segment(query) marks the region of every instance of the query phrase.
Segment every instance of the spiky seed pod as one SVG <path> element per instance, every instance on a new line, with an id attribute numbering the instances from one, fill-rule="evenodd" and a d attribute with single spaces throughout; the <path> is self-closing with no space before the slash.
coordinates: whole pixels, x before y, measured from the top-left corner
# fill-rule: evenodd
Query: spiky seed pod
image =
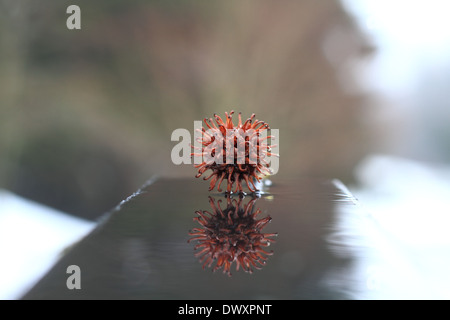
<path id="1" fill-rule="evenodd" d="M 241 266 L 244 271 L 252 273 L 254 268 L 259 269 L 266 264 L 267 256 L 274 254 L 263 249 L 271 244 L 270 243 L 276 241 L 272 238 L 278 234 L 274 233 L 262 233 L 262 229 L 272 220 L 270 216 L 260 219 L 255 218 L 261 213 L 260 209 L 253 209 L 256 199 L 252 199 L 244 207 L 242 197 L 238 200 L 232 199 L 227 195 L 227 205 L 225 209 L 220 208 L 221 200 L 217 200 L 217 205 L 212 197 L 208 198 L 213 212 L 205 211 L 196 211 L 197 217 L 194 218 L 202 227 L 193 229 L 188 233 L 191 237 L 187 242 L 196 241 L 199 243 L 193 248 L 198 251 L 195 255 L 203 264 L 203 268 L 210 267 L 216 262 L 213 271 L 223 268 L 223 272 L 231 276 L 231 268 L 233 263 L 236 263 L 236 272 Z"/>
<path id="2" fill-rule="evenodd" d="M 267 156 L 278 156 L 270 151 L 276 145 L 268 145 L 266 140 L 274 136 L 266 136 L 269 125 L 263 121 L 255 120 L 255 113 L 243 123 L 239 112 L 237 125 L 234 125 L 232 118 L 234 111 L 229 113 L 225 112 L 226 118 L 224 122 L 220 116 L 214 114 L 215 124 L 212 118 L 205 118 L 204 121 L 206 128 L 202 127 L 201 132 L 201 138 L 196 141 L 200 143 L 201 147 L 191 146 L 198 152 L 192 151 L 191 156 L 201 157 L 202 163 L 194 165 L 199 170 L 195 178 L 199 178 L 206 170 L 211 170 L 211 174 L 203 179 L 207 180 L 211 179 L 209 190 L 213 190 L 217 186 L 217 190 L 221 192 L 221 185 L 224 179 L 227 184 L 226 192 L 231 193 L 234 183 L 235 186 L 234 192 L 243 192 L 243 180 L 251 192 L 259 191 L 255 185 L 254 180 L 259 182 L 263 176 L 271 174 L 270 165 L 267 161 Z"/>

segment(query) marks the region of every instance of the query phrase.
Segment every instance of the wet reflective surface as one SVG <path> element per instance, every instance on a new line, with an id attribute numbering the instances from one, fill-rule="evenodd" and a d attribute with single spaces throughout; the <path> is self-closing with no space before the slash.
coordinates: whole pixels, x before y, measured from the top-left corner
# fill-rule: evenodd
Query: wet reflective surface
<path id="1" fill-rule="evenodd" d="M 335 181 L 306 179 L 297 181 L 276 181 L 257 198 L 251 196 L 227 198 L 222 194 L 208 192 L 205 184 L 196 179 L 176 180 L 160 179 L 145 188 L 142 193 L 132 197 L 106 218 L 93 233 L 72 248 L 24 298 L 29 299 L 269 299 L 354 299 L 353 290 L 358 281 L 363 287 L 367 281 L 367 275 L 356 276 L 353 271 L 354 262 L 351 254 L 344 254 L 336 231 L 339 215 L 359 215 L 358 207 L 350 194 Z M 81 272 L 81 290 L 69 290 L 65 284 L 69 275 L 66 271 L 69 265 L 79 265 Z"/>

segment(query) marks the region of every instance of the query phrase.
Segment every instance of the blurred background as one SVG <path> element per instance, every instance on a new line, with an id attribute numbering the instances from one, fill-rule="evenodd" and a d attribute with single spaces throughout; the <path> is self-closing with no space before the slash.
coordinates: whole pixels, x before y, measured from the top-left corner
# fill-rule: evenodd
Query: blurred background
<path id="1" fill-rule="evenodd" d="M 353 166 L 370 150 L 371 129 L 363 122 L 364 109 L 363 96 L 356 92 L 345 92 L 340 84 L 338 71 L 342 66 L 371 52 L 371 47 L 337 0 L 317 1 L 115 1 L 77 2 L 81 9 L 81 30 L 67 30 L 66 25 L 68 1 L 49 2 L 13 1 L 1 0 L 1 45 L 0 186 L 26 197 L 76 215 L 92 219 L 110 209 L 122 199 L 134 191 L 152 175 L 193 177 L 197 171 L 189 165 L 174 166 L 170 159 L 170 151 L 176 143 L 169 140 L 175 128 L 186 128 L 193 133 L 193 121 L 234 109 L 248 118 L 252 113 L 280 131 L 281 163 L 277 178 L 307 175 L 313 175 L 351 179 Z"/>
<path id="2" fill-rule="evenodd" d="M 359 0 L 160 1 L 129 0 L 63 1 L 0 0 L 0 187 L 23 197 L 87 220 L 95 220 L 134 191 L 152 176 L 194 177 L 195 169 L 188 165 L 174 166 L 170 159 L 170 152 L 175 143 L 169 140 L 173 129 L 185 128 L 193 132 L 193 121 L 234 109 L 246 117 L 253 113 L 280 131 L 280 169 L 274 180 L 296 177 L 315 176 L 341 179 L 372 209 L 406 209 L 403 205 L 412 199 L 424 198 L 423 211 L 433 201 L 443 212 L 449 208 L 444 199 L 449 195 L 450 127 L 449 89 L 450 81 L 450 29 L 445 14 L 450 6 L 446 0 L 385 1 Z M 68 30 L 66 7 L 76 3 L 81 9 L 81 30 Z"/>

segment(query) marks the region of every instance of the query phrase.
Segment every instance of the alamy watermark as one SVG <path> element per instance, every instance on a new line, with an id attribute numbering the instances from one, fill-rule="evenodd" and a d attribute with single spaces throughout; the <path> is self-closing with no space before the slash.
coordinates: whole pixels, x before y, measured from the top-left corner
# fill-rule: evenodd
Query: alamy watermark
<path id="1" fill-rule="evenodd" d="M 67 267 L 66 272 L 68 274 L 72 274 L 67 278 L 66 282 L 66 285 L 69 290 L 77 289 L 81 289 L 81 270 L 79 266 L 77 265 L 71 265 Z"/>
<path id="2" fill-rule="evenodd" d="M 66 13 L 71 15 L 66 19 L 66 25 L 69 30 L 80 29 L 81 29 L 81 10 L 79 6 L 75 5 L 71 5 L 67 7 L 66 12 Z"/>

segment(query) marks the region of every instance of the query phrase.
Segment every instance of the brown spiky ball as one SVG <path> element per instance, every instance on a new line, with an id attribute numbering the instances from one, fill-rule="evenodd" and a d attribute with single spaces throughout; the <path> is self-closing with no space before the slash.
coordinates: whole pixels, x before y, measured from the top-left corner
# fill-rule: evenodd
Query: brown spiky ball
<path id="1" fill-rule="evenodd" d="M 233 263 L 236 263 L 236 272 L 240 267 L 247 272 L 253 272 L 252 268 L 259 269 L 266 264 L 267 257 L 273 253 L 265 251 L 264 248 L 270 245 L 277 233 L 262 233 L 262 229 L 272 220 L 270 216 L 260 219 L 255 218 L 261 213 L 260 209 L 253 210 L 256 199 L 253 199 L 243 206 L 242 198 L 233 200 L 227 195 L 227 205 L 225 209 L 220 207 L 221 200 L 217 201 L 217 205 L 212 197 L 210 197 L 210 204 L 213 211 L 196 211 L 198 217 L 194 218 L 201 226 L 201 228 L 195 228 L 188 234 L 192 237 L 187 241 L 197 241 L 198 243 L 194 249 L 199 251 L 195 254 L 203 264 L 203 268 L 210 267 L 216 261 L 213 271 L 223 268 L 223 272 L 231 275 L 231 268 Z"/>
<path id="2" fill-rule="evenodd" d="M 243 123 L 239 112 L 237 125 L 234 125 L 232 118 L 234 111 L 229 113 L 225 112 L 226 118 L 225 123 L 220 116 L 214 114 L 215 122 L 211 118 L 203 120 L 207 128 L 202 127 L 201 134 L 201 139 L 197 140 L 201 145 L 201 147 L 192 146 L 198 152 L 193 152 L 190 156 L 200 156 L 204 159 L 202 163 L 194 165 L 198 169 L 197 178 L 201 176 L 205 171 L 210 170 L 212 171 L 210 175 L 204 178 L 204 180 L 211 179 L 209 190 L 213 190 L 217 186 L 217 190 L 221 192 L 221 185 L 224 179 L 227 184 L 226 192 L 231 193 L 234 184 L 235 186 L 234 192 L 243 192 L 243 180 L 251 192 L 255 192 L 259 190 L 255 185 L 254 180 L 259 181 L 263 176 L 271 174 L 270 165 L 267 161 L 267 156 L 279 156 L 272 153 L 271 149 L 274 145 L 267 145 L 267 139 L 274 137 L 270 136 L 261 137 L 264 131 L 270 129 L 268 124 L 263 121 L 255 120 L 255 113 Z M 234 158 L 226 158 L 230 148 L 234 148 Z M 218 143 L 222 148 L 223 152 L 217 152 Z M 233 135 L 227 135 L 227 131 L 233 133 Z"/>

